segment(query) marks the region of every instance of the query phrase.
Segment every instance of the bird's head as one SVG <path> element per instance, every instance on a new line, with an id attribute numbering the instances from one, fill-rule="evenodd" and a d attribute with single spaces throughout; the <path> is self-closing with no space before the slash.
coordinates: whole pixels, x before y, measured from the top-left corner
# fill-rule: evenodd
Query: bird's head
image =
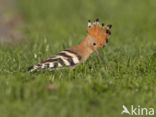
<path id="1" fill-rule="evenodd" d="M 88 22 L 88 31 L 87 29 L 88 34 L 85 40 L 87 43 L 87 44 L 89 47 L 90 48 L 94 51 L 96 51 L 100 48 L 104 47 L 108 41 L 111 34 L 111 31 L 110 30 L 112 26 L 113 25 L 109 24 L 105 26 L 104 27 L 104 23 L 103 22 L 100 26 L 99 21 L 99 19 L 96 19 L 93 23 L 93 25 L 89 19 Z"/>

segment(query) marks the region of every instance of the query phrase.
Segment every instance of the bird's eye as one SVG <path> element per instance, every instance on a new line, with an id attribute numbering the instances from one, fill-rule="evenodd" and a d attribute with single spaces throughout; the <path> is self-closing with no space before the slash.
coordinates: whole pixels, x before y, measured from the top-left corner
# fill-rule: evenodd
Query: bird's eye
<path id="1" fill-rule="evenodd" d="M 97 44 L 94 42 L 93 45 L 94 46 Z"/>

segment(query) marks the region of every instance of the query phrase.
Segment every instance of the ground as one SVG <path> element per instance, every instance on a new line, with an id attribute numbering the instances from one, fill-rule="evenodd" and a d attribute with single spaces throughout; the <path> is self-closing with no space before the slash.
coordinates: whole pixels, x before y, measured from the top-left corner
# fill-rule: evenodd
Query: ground
<path id="1" fill-rule="evenodd" d="M 155 33 L 156 27 L 156 17 L 155 13 L 156 9 L 156 2 L 153 0 L 148 1 L 116 0 L 107 1 L 101 0 L 92 1 L 88 0 L 81 0 L 77 1 L 69 0 L 70 1 L 62 0 L 58 1 L 52 0 L 16 0 L 17 7 L 20 15 L 24 21 L 18 28 L 23 33 L 19 41 L 12 41 L 12 43 L 3 43 L 0 47 L 0 117 L 7 117 L 73 117 L 124 117 L 130 115 L 121 115 L 122 107 L 125 104 L 129 109 L 131 105 L 144 107 L 148 108 L 152 107 L 156 110 L 156 37 Z M 106 71 L 98 57 L 94 52 L 85 63 L 79 66 L 75 70 L 67 69 L 57 70 L 52 72 L 44 71 L 33 73 L 28 73 L 26 68 L 54 55 L 60 51 L 78 43 L 86 37 L 87 23 L 88 19 L 94 20 L 95 18 L 99 18 L 101 22 L 113 25 L 111 37 L 107 45 L 104 49 L 100 49 L 107 65 Z"/>

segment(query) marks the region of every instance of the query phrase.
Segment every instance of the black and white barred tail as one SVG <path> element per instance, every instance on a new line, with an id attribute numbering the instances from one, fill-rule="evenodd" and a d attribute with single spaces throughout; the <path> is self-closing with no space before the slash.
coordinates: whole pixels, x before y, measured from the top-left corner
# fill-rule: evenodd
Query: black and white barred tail
<path id="1" fill-rule="evenodd" d="M 59 53 L 54 57 L 49 58 L 46 60 L 34 66 L 29 67 L 28 70 L 30 72 L 31 72 L 42 69 L 46 69 L 53 70 L 57 68 L 68 67 L 73 67 L 78 64 L 80 63 L 81 57 L 82 56 L 80 56 L 76 53 L 70 50 L 66 50 L 62 51 Z"/>

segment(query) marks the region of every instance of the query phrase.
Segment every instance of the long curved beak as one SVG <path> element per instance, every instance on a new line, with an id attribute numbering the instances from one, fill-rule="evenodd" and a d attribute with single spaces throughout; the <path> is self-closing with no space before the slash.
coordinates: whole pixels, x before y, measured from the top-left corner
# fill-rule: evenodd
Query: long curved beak
<path id="1" fill-rule="evenodd" d="M 98 50 L 95 50 L 97 54 L 101 60 L 105 69 L 106 69 L 106 65 L 105 62 L 103 58 Z"/>

